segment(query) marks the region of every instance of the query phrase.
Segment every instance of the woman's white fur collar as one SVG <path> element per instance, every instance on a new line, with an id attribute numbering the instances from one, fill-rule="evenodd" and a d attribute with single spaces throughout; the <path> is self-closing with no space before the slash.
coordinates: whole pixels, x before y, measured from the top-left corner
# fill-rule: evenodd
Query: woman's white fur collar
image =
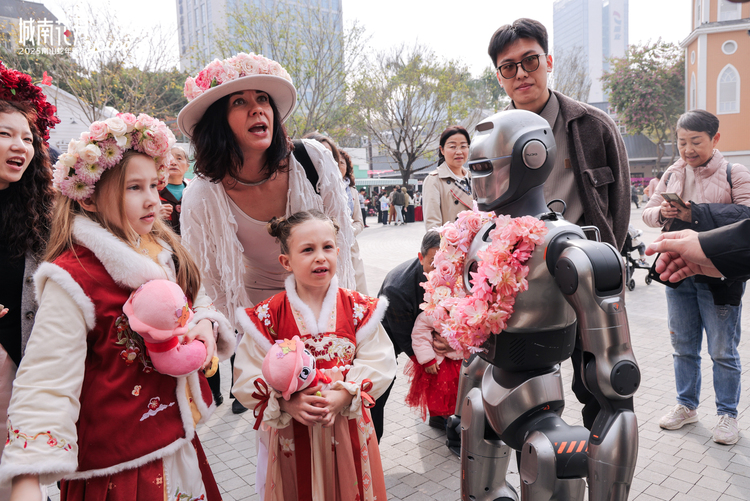
<path id="1" fill-rule="evenodd" d="M 319 318 L 316 320 L 312 310 L 299 297 L 296 291 L 296 283 L 293 273 L 285 281 L 285 289 L 290 303 L 293 308 L 300 312 L 307 328 L 311 334 L 319 334 L 327 331 L 328 320 L 336 304 L 338 289 L 338 279 L 335 275 L 332 279 L 322 305 Z"/>
<path id="2" fill-rule="evenodd" d="M 97 223 L 84 216 L 77 216 L 73 225 L 73 236 L 75 241 L 91 250 L 100 261 L 113 279 L 120 285 L 132 289 L 136 289 L 145 282 L 155 279 L 173 279 L 164 267 L 159 265 L 147 256 L 141 254 Z M 162 265 L 166 266 L 171 270 L 172 262 L 170 258 L 171 250 L 166 242 L 158 241 L 164 249 L 157 258 Z"/>

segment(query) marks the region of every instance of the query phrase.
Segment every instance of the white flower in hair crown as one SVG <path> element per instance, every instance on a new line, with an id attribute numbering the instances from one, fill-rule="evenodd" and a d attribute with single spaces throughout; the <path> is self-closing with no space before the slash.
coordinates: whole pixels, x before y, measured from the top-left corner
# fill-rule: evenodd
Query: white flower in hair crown
<path id="1" fill-rule="evenodd" d="M 288 72 L 277 62 L 260 55 L 254 54 L 239 53 L 232 57 L 221 61 L 216 59 L 210 63 L 194 78 L 190 77 L 185 80 L 184 95 L 189 102 L 193 100 L 212 88 L 222 84 L 239 78 L 256 75 L 264 75 L 277 76 L 283 78 L 291 83 L 292 79 Z"/>
<path id="2" fill-rule="evenodd" d="M 149 156 L 155 161 L 157 169 L 165 162 L 167 154 L 175 143 L 174 135 L 164 122 L 145 114 L 135 115 L 128 113 L 121 113 L 107 120 L 93 122 L 88 131 L 83 132 L 78 140 L 70 140 L 67 153 L 62 154 L 54 166 L 53 185 L 64 195 L 74 200 L 80 201 L 90 197 L 94 193 L 95 185 L 105 171 L 118 164 L 126 151 L 132 149 Z"/>

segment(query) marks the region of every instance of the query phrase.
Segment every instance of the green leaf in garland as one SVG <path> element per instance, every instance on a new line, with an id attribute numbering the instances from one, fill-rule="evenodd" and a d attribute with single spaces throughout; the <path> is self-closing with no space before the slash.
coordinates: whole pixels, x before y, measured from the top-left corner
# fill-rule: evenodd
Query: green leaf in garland
<path id="1" fill-rule="evenodd" d="M 14 89 L 10 89 L 12 94 L 15 96 L 16 94 L 16 90 Z"/>
<path id="2" fill-rule="evenodd" d="M 216 78 L 213 78 L 212 80 L 209 88 L 213 88 L 219 85 L 219 84 Z"/>

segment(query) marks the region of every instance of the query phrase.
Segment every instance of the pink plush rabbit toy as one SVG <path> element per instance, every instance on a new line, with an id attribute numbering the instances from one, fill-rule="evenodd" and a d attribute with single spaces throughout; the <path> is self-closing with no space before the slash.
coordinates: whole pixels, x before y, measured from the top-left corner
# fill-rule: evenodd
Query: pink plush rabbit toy
<path id="1" fill-rule="evenodd" d="M 193 317 L 193 313 L 181 288 L 175 283 L 168 280 L 150 280 L 133 292 L 123 307 L 123 311 L 127 315 L 130 327 L 142 337 L 155 370 L 163 374 L 174 376 L 185 376 L 199 369 L 205 361 L 207 353 L 205 345 L 196 339 L 187 344 L 181 344 L 180 337 L 188 331 L 187 325 Z"/>

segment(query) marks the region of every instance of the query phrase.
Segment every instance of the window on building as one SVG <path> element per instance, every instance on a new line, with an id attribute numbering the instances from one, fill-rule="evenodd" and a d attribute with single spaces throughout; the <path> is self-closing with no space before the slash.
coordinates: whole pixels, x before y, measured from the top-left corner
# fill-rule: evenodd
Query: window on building
<path id="1" fill-rule="evenodd" d="M 702 23 L 702 17 L 701 0 L 695 0 L 694 24 L 695 28 L 699 27 Z"/>
<path id="2" fill-rule="evenodd" d="M 737 48 L 737 44 L 736 42 L 732 40 L 728 40 L 722 44 L 722 52 L 725 54 L 730 55 L 736 52 Z"/>
<path id="3" fill-rule="evenodd" d="M 736 20 L 741 18 L 741 4 L 737 3 L 730 2 L 727 0 L 719 0 L 718 7 L 718 21 L 723 21 Z"/>
<path id="4" fill-rule="evenodd" d="M 696 78 L 695 73 L 692 73 L 690 83 L 690 98 L 689 109 L 695 109 L 697 106 L 697 89 Z"/>
<path id="5" fill-rule="evenodd" d="M 720 72 L 717 83 L 717 108 L 718 114 L 739 113 L 740 97 L 740 75 L 732 64 L 728 65 Z"/>

